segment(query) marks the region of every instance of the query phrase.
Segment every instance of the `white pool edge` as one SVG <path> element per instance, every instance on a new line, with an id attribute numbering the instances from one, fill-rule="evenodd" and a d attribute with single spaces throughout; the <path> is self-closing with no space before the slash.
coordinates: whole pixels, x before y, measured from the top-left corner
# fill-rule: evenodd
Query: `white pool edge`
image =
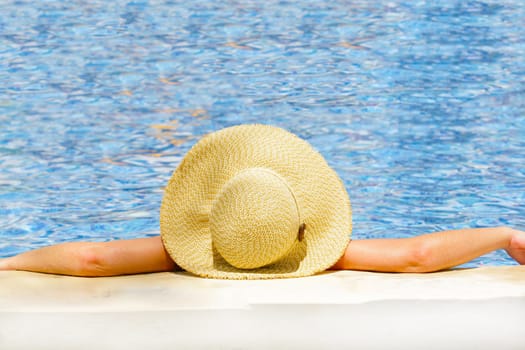
<path id="1" fill-rule="evenodd" d="M 17 272 L 0 272 L 0 349 L 241 349 L 313 349 L 337 347 L 363 349 L 525 349 L 525 267 L 513 266 L 424 274 L 382 274 L 347 271 L 297 279 L 261 281 L 234 281 L 208 280 L 181 273 L 165 273 L 113 278 L 78 278 Z"/>

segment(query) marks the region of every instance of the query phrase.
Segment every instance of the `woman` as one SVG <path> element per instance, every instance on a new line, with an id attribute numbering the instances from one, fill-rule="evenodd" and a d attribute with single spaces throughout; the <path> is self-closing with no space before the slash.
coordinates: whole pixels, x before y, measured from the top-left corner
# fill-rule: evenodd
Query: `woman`
<path id="1" fill-rule="evenodd" d="M 360 270 L 390 272 L 430 272 L 446 269 L 467 262 L 472 259 L 497 249 L 503 249 L 520 264 L 525 264 L 525 232 L 506 227 L 455 230 L 433 233 L 410 238 L 352 240 L 348 245 L 344 254 L 331 269 L 338 270 Z M 78 276 L 110 276 L 153 272 L 172 271 L 178 268 L 164 248 L 161 238 L 157 237 L 94 243 L 86 242 L 70 242 L 29 251 L 16 256 L 0 259 L 0 270 L 20 270 Z"/>
<path id="2" fill-rule="evenodd" d="M 228 128 L 206 136 L 191 149 L 174 173 L 166 189 L 161 209 L 161 236 L 146 238 L 95 243 L 85 242 L 65 243 L 38 249 L 0 260 L 0 270 L 21 270 L 79 276 L 108 276 L 166 271 L 171 271 L 180 267 L 197 275 L 216 278 L 247 279 L 297 277 L 310 275 L 328 269 L 362 270 L 388 272 L 430 272 L 450 268 L 497 249 L 503 249 L 520 264 L 525 264 L 525 232 L 506 227 L 466 229 L 433 233 L 411 238 L 389 239 L 350 240 L 351 212 L 348 196 L 340 179 L 318 152 L 306 142 L 282 129 L 260 125 L 247 125 Z"/>

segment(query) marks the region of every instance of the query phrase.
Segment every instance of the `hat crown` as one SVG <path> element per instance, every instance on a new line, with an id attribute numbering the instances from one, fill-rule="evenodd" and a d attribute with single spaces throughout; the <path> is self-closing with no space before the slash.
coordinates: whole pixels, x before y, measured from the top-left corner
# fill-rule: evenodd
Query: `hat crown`
<path id="1" fill-rule="evenodd" d="M 242 269 L 252 269 L 268 265 L 279 260 L 289 252 L 298 238 L 298 231 L 301 225 L 300 213 L 294 193 L 285 179 L 272 170 L 264 168 L 249 168 L 238 173 L 229 180 L 221 189 L 214 200 L 210 214 L 210 227 L 213 244 L 221 256 L 232 266 Z"/>

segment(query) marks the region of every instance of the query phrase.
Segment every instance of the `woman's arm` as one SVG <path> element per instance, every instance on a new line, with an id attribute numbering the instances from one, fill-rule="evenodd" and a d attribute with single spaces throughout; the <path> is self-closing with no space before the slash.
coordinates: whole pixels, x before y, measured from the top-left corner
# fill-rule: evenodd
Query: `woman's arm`
<path id="1" fill-rule="evenodd" d="M 64 243 L 33 250 L 8 258 L 0 259 L 0 270 L 20 270 L 78 276 L 108 276 L 143 273 L 166 271 L 172 271 L 177 267 L 164 248 L 160 236 L 157 237 L 94 243 L 88 242 L 78 242 Z"/>
<path id="2" fill-rule="evenodd" d="M 431 272 L 446 269 L 469 261 L 482 255 L 498 249 L 504 249 L 517 261 L 521 264 L 525 264 L 525 232 L 520 231 L 505 227 L 495 228 L 466 229 L 440 232 L 418 236 L 412 238 L 394 239 L 375 239 L 351 241 L 342 257 L 331 269 L 361 270 L 387 272 Z"/>

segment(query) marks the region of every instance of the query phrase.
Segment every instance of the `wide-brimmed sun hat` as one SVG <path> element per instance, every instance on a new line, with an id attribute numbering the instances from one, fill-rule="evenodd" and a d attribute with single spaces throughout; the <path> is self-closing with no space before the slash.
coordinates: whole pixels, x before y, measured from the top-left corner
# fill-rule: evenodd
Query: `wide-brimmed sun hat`
<path id="1" fill-rule="evenodd" d="M 165 190 L 160 213 L 161 236 L 166 250 L 178 265 L 189 272 L 203 277 L 229 279 L 264 279 L 308 276 L 325 270 L 335 264 L 345 251 L 351 235 L 351 212 L 350 201 L 342 181 L 321 155 L 307 142 L 280 128 L 264 125 L 241 125 L 224 129 L 207 135 L 194 145 L 174 172 Z"/>

